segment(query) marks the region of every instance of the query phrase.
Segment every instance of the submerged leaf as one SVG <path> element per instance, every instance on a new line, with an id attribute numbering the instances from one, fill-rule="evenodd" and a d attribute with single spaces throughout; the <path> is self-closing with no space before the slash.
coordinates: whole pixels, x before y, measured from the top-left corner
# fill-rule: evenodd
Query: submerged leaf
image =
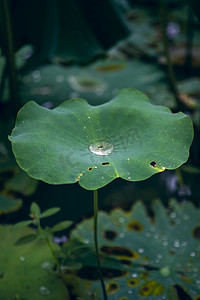
<path id="1" fill-rule="evenodd" d="M 99 106 L 92 106 L 82 99 L 72 99 L 51 110 L 41 107 L 32 101 L 28 103 L 20 110 L 15 127 L 10 138 L 16 159 L 21 168 L 34 178 L 39 179 L 51 184 L 62 184 L 79 182 L 82 187 L 89 190 L 97 189 L 104 186 L 118 177 L 131 181 L 138 181 L 146 179 L 156 173 L 169 169 L 175 169 L 186 161 L 189 154 L 189 150 L 193 137 L 192 123 L 189 117 L 182 113 L 172 114 L 168 108 L 151 104 L 146 96 L 136 90 L 123 89 L 110 102 Z"/>

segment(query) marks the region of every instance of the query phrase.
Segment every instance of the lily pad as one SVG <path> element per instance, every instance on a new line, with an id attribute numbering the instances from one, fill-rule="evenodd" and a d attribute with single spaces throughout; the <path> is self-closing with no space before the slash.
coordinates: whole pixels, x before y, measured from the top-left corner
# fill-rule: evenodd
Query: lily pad
<path id="1" fill-rule="evenodd" d="M 125 212 L 120 209 L 116 209 L 110 214 L 100 213 L 99 218 L 99 247 L 102 255 L 102 261 L 103 271 L 105 266 L 104 263 L 104 257 L 116 259 L 117 263 L 113 265 L 109 273 L 104 273 L 107 292 L 110 300 L 119 299 L 132 299 L 139 300 L 143 299 L 154 300 L 174 300 L 181 299 L 177 291 L 181 289 L 188 295 L 195 300 L 200 298 L 200 264 L 199 260 L 200 254 L 200 210 L 190 203 L 178 204 L 175 200 L 171 200 L 168 210 L 157 200 L 153 202 L 154 219 L 149 217 L 142 202 L 137 202 L 129 212 Z M 101 299 L 101 288 L 95 277 L 91 278 L 89 273 L 83 274 L 80 270 L 75 274 L 80 278 L 74 279 L 74 293 L 78 293 L 83 297 L 85 292 L 78 291 L 78 287 L 83 285 L 85 280 L 85 287 L 91 294 L 96 296 L 87 299 Z M 81 222 L 72 233 L 70 239 L 77 238 L 94 251 L 93 230 L 93 218 Z M 85 256 L 84 267 L 92 267 L 90 257 Z M 121 262 L 121 268 L 118 267 Z"/>
<path id="2" fill-rule="evenodd" d="M 20 95 L 22 103 L 26 103 L 28 98 L 40 103 L 44 103 L 44 105 L 52 105 L 49 107 L 53 107 L 61 103 L 66 100 L 66 96 L 73 98 L 77 97 L 84 98 L 92 105 L 98 105 L 106 102 L 116 94 L 119 89 L 130 87 L 131 88 L 135 88 L 145 93 L 148 88 L 156 86 L 159 83 L 164 82 L 166 75 L 159 67 L 154 64 L 149 63 L 147 64 L 138 60 L 112 59 L 97 60 L 98 61 L 86 66 L 68 66 L 67 68 L 54 63 L 44 66 L 42 66 L 28 73 L 21 78 L 20 87 Z M 169 106 L 167 101 L 161 103 Z"/>
<path id="3" fill-rule="evenodd" d="M 1 192 L 0 194 L 0 215 L 3 214 L 11 213 L 12 212 L 16 211 L 21 208 L 22 204 L 22 200 L 20 199 L 14 199 L 5 195 L 4 196 Z"/>
<path id="4" fill-rule="evenodd" d="M 72 99 L 51 110 L 41 107 L 33 101 L 26 104 L 19 112 L 14 130 L 9 138 L 12 143 L 13 151 L 20 167 L 35 179 L 39 179 L 51 184 L 65 184 L 78 182 L 85 189 L 92 190 L 100 188 L 119 177 L 129 181 L 139 181 L 147 178 L 166 169 L 175 169 L 185 162 L 189 154 L 189 150 L 193 137 L 192 123 L 189 117 L 182 113 L 172 114 L 168 108 L 151 104 L 146 96 L 136 90 L 123 89 L 110 102 L 99 106 L 92 106 L 82 99 Z"/>
<path id="5" fill-rule="evenodd" d="M 30 177 L 24 172 L 21 169 L 17 168 L 16 167 L 16 172 L 12 178 L 8 180 L 5 184 L 5 189 L 20 193 L 27 196 L 33 194 L 35 191 L 37 187 L 38 183 L 39 182 Z"/>
<path id="6" fill-rule="evenodd" d="M 68 291 L 61 279 L 53 272 L 54 262 L 48 246 L 44 242 L 36 240 L 29 244 L 21 246 L 16 246 L 14 245 L 17 240 L 25 234 L 32 234 L 35 232 L 29 228 L 24 228 L 26 229 L 12 231 L 12 226 L 0 226 L 1 245 L 0 258 L 0 299 L 5 300 L 16 299 L 41 300 L 45 298 L 45 296 L 50 300 L 58 299 L 63 300 L 69 299 Z"/>

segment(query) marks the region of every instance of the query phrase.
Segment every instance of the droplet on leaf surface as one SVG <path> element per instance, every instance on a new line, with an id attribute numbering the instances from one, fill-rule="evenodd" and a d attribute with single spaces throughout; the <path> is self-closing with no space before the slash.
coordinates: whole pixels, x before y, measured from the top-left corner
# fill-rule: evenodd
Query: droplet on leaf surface
<path id="1" fill-rule="evenodd" d="M 113 150 L 113 146 L 110 142 L 106 141 L 97 141 L 93 143 L 89 146 L 89 150 L 93 153 L 97 155 L 102 155 L 100 156 L 109 155 Z"/>
<path id="2" fill-rule="evenodd" d="M 39 289 L 39 293 L 44 296 L 46 296 L 50 294 L 50 290 L 44 286 L 41 286 Z"/>

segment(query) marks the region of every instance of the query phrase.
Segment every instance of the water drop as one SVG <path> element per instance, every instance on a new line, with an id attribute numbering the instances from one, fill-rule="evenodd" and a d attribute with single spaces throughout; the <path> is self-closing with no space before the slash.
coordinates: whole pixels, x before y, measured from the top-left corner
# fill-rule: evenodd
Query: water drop
<path id="1" fill-rule="evenodd" d="M 170 215 L 171 220 L 172 219 L 176 218 L 176 213 L 174 212 L 173 211 Z"/>
<path id="2" fill-rule="evenodd" d="M 92 117 L 88 116 L 88 120 L 89 119 Z"/>
<path id="3" fill-rule="evenodd" d="M 44 295 L 49 295 L 50 294 L 50 290 L 44 286 L 42 286 L 39 288 L 39 292 L 40 294 L 46 296 Z"/>
<path id="4" fill-rule="evenodd" d="M 112 154 L 113 149 L 113 145 L 109 142 L 105 141 L 98 141 L 93 143 L 89 146 L 89 150 L 93 153 L 97 155 L 102 155 L 100 156 L 109 155 L 111 152 Z"/>
<path id="5" fill-rule="evenodd" d="M 25 261 L 25 257 L 24 256 L 20 256 L 19 260 L 20 258 L 20 261 Z"/>
<path id="6" fill-rule="evenodd" d="M 144 249 L 140 248 L 136 251 L 139 253 L 143 253 L 144 251 Z"/>
<path id="7" fill-rule="evenodd" d="M 50 270 L 52 267 L 51 263 L 46 261 L 47 262 L 43 262 L 41 265 L 41 268 L 45 270 Z"/>
<path id="8" fill-rule="evenodd" d="M 102 176 L 102 179 L 104 179 L 104 176 Z"/>
<path id="9" fill-rule="evenodd" d="M 138 274 L 137 273 L 133 273 L 130 275 L 134 278 L 138 277 Z"/>
<path id="10" fill-rule="evenodd" d="M 128 177 L 128 180 L 132 179 L 130 178 L 132 177 Z"/>
<path id="11" fill-rule="evenodd" d="M 89 244 L 89 240 L 87 239 L 85 239 L 84 242 L 85 244 Z"/>
<path id="12" fill-rule="evenodd" d="M 168 266 L 162 268 L 161 267 L 160 272 L 163 277 L 168 277 L 171 273 L 170 267 Z"/>
<path id="13" fill-rule="evenodd" d="M 194 257 L 196 255 L 195 252 L 191 252 L 190 255 L 192 257 Z"/>
<path id="14" fill-rule="evenodd" d="M 119 222 L 122 223 L 126 220 L 122 217 L 119 217 Z"/>
<path id="15" fill-rule="evenodd" d="M 162 244 L 163 246 L 167 246 L 168 245 L 168 241 L 163 241 Z"/>
<path id="16" fill-rule="evenodd" d="M 86 128 L 84 125 L 83 129 L 85 130 Z"/>
<path id="17" fill-rule="evenodd" d="M 128 290 L 128 294 L 132 294 L 133 293 L 132 290 Z"/>
<path id="18" fill-rule="evenodd" d="M 120 233 L 119 236 L 120 238 L 124 238 L 125 234 L 124 233 Z"/>
<path id="19" fill-rule="evenodd" d="M 177 240 L 175 240 L 173 246 L 174 244 L 175 249 L 176 248 L 180 247 L 180 242 Z"/>
<path id="20" fill-rule="evenodd" d="M 41 79 L 40 71 L 38 70 L 37 70 L 32 73 L 32 77 L 34 82 L 39 82 Z"/>

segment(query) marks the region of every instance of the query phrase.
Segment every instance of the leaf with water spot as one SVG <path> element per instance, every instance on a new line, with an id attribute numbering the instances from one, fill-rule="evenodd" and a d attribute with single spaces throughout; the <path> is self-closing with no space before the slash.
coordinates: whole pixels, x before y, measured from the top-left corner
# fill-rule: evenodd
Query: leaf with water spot
<path id="1" fill-rule="evenodd" d="M 12 226 L 0 226 L 1 245 L 0 258 L 0 299 L 7 300 L 16 299 L 41 300 L 45 299 L 52 300 L 58 299 L 61 300 L 68 300 L 69 298 L 67 288 L 61 280 L 53 270 L 55 264 L 49 248 L 44 242 L 36 240 L 29 244 L 23 245 L 15 246 L 16 241 L 25 236 L 34 234 L 34 230 L 27 228 L 19 229 L 12 232 Z"/>
<path id="2" fill-rule="evenodd" d="M 171 200 L 168 211 L 158 200 L 153 202 L 154 219 L 149 217 L 142 202 L 137 202 L 133 207 L 130 212 L 125 212 L 120 209 L 113 210 L 111 214 L 100 213 L 99 218 L 99 248 L 101 252 L 102 266 L 109 300 L 120 299 L 132 299 L 139 300 L 143 299 L 154 300 L 174 300 L 183 299 L 177 294 L 181 290 L 194 300 L 199 299 L 200 295 L 200 221 L 200 209 L 198 209 L 191 203 L 187 202 L 179 205 L 175 200 Z M 83 261 L 85 267 L 75 273 L 79 277 L 77 280 L 77 285 L 82 284 L 85 279 L 85 286 L 90 285 L 90 290 L 91 294 L 100 295 L 93 299 L 102 299 L 101 294 L 101 288 L 95 277 L 91 278 L 91 274 L 95 274 L 95 258 L 91 254 L 94 250 L 93 231 L 93 218 L 81 222 L 73 231 L 70 240 L 76 238 L 83 242 L 87 241 L 87 247 L 91 248 L 90 255 L 86 255 L 82 250 L 80 255 L 84 255 Z"/>
<path id="3" fill-rule="evenodd" d="M 139 181 L 147 178 L 166 169 L 175 169 L 187 160 L 191 143 L 193 138 L 193 131 L 191 119 L 181 112 L 174 114 L 166 107 L 152 105 L 146 96 L 136 90 L 123 89 L 109 102 L 99 106 L 92 106 L 82 99 L 72 99 L 51 110 L 41 107 L 32 101 L 25 105 L 18 114 L 16 125 L 10 137 L 14 154 L 19 165 L 31 176 L 51 184 L 63 184 L 79 182 L 82 187 L 89 190 L 97 189 L 104 186 L 118 177 L 131 181 Z"/>

